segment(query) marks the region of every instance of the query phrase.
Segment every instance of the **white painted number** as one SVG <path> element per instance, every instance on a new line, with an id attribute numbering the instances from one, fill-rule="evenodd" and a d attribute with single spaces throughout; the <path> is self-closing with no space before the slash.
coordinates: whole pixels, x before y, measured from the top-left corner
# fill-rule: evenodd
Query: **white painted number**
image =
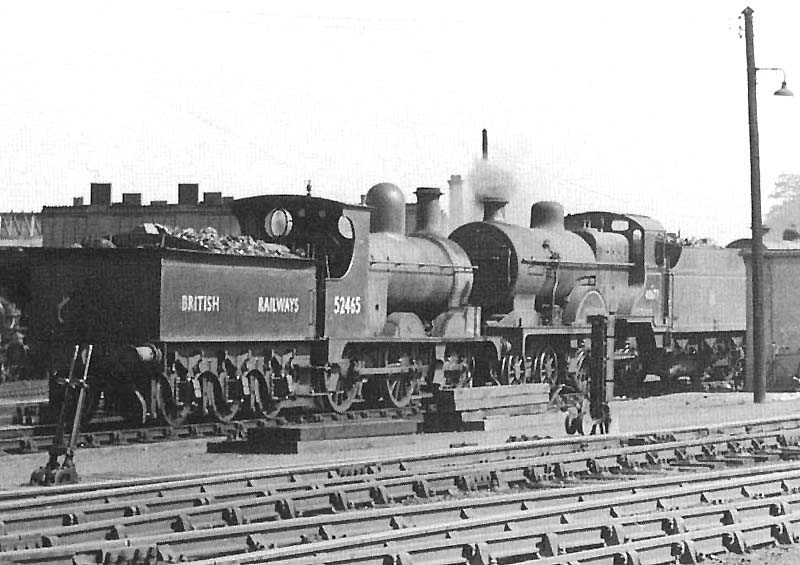
<path id="1" fill-rule="evenodd" d="M 660 294 L 659 289 L 654 288 L 650 288 L 645 291 L 645 299 L 648 300 L 658 300 Z"/>
<path id="2" fill-rule="evenodd" d="M 361 311 L 361 296 L 334 296 L 334 314 L 345 315 L 358 315 Z"/>

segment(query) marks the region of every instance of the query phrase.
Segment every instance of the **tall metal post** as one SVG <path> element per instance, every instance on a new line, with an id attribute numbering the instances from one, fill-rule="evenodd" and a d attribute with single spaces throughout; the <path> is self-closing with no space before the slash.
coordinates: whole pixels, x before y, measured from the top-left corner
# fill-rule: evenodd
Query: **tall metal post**
<path id="1" fill-rule="evenodd" d="M 744 9 L 746 55 L 750 153 L 752 250 L 751 255 L 752 336 L 753 342 L 753 394 L 755 403 L 765 402 L 766 383 L 764 311 L 763 286 L 763 240 L 761 202 L 759 149 L 756 91 L 756 69 L 754 55 L 752 9 L 748 7 Z"/>

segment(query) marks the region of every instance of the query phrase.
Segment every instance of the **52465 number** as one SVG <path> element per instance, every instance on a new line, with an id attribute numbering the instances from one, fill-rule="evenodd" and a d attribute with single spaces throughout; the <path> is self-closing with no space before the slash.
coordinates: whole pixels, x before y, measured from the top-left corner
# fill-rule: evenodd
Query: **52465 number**
<path id="1" fill-rule="evenodd" d="M 361 311 L 361 296 L 334 296 L 334 314 L 345 315 L 358 315 Z"/>

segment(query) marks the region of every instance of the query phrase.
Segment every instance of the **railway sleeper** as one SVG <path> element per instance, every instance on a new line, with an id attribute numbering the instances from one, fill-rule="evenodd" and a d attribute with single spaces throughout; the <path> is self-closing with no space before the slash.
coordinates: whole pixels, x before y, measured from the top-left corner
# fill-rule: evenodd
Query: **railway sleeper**
<path id="1" fill-rule="evenodd" d="M 248 533 L 237 527 L 220 532 L 219 530 L 212 532 L 190 532 L 191 539 L 199 539 L 198 536 L 205 536 L 226 535 L 233 538 Z M 604 515 L 612 517 L 630 514 L 631 515 L 637 515 L 642 512 L 633 512 L 634 507 L 629 507 L 630 512 L 623 512 L 618 505 L 625 501 L 619 501 L 617 506 L 614 507 L 613 512 L 608 512 Z M 752 500 L 748 504 L 758 505 L 768 510 L 771 515 L 776 511 L 773 510 L 776 501 L 766 501 Z M 554 514 L 550 513 L 555 521 L 554 523 L 574 523 L 581 520 L 574 520 L 565 518 L 563 513 L 557 510 Z M 284 525 L 279 523 L 275 526 L 294 533 L 290 534 L 295 536 L 295 533 L 305 529 L 288 523 Z M 720 508 L 714 507 L 707 509 L 703 509 L 703 512 L 718 512 L 722 516 L 721 521 L 730 520 L 729 518 L 724 518 L 726 509 L 723 505 L 716 505 Z M 580 511 L 576 510 L 575 512 L 580 513 L 582 522 L 589 519 L 596 523 L 602 514 L 596 515 L 587 514 L 584 510 Z M 659 516 L 663 516 L 663 505 L 659 497 L 660 509 L 651 503 L 649 507 L 646 506 L 636 510 L 651 511 L 658 510 Z M 189 539 L 181 541 L 173 535 L 168 541 L 176 547 L 179 547 L 187 543 L 194 543 Z M 470 519 L 479 517 L 470 510 L 462 511 L 460 519 Z M 538 515 L 548 512 L 548 509 L 544 509 L 537 505 L 538 510 L 533 514 Z M 794 495 L 793 499 L 786 500 L 792 500 L 795 505 L 800 504 L 800 496 Z M 397 514 L 397 508 L 389 512 L 393 519 Z M 311 528 L 311 531 L 317 531 L 312 524 L 308 524 L 307 528 Z M 602 504 L 598 502 L 594 504 L 598 509 L 602 508 Z M 342 516 L 338 519 L 343 519 L 347 520 L 351 518 Z M 509 512 L 503 512 L 504 517 Z M 142 539 L 135 543 L 142 543 Z M 520 507 L 521 511 L 526 509 Z M 258 527 L 263 531 L 263 527 Z M 207 543 L 210 547 L 211 542 Z M 236 545 L 232 543 L 231 547 Z"/>
<path id="2" fill-rule="evenodd" d="M 377 563 L 379 559 L 386 558 L 382 563 L 395 563 L 398 556 L 418 557 L 419 562 L 426 562 L 434 555 L 443 562 L 462 562 L 470 565 L 509 562 L 572 563 L 593 556 L 623 556 L 640 561 L 613 561 L 635 563 L 659 555 L 658 561 L 698 562 L 707 554 L 723 551 L 742 552 L 746 549 L 794 539 L 794 527 L 791 520 L 773 520 L 763 515 L 757 515 L 751 520 L 733 523 L 727 518 L 735 508 L 725 508 L 710 514 L 704 509 L 689 509 L 682 514 L 665 517 L 661 513 L 609 520 L 602 524 L 576 523 L 542 529 L 532 529 L 519 522 L 504 519 L 488 524 L 481 520 L 464 526 L 442 524 L 429 533 L 424 533 L 417 539 L 394 540 L 393 534 L 370 542 L 373 547 L 349 551 L 342 544 L 339 551 L 348 551 L 349 563 Z M 320 545 L 314 547 L 288 548 L 271 559 L 266 555 L 242 556 L 242 562 L 256 560 L 267 563 L 282 562 L 299 563 L 302 555 L 311 556 L 312 552 L 323 562 L 335 559 L 337 548 Z M 447 536 L 428 542 L 428 537 L 442 532 Z M 356 547 L 363 548 L 361 540 L 356 539 Z M 688 527 L 687 522 L 696 523 L 697 527 Z M 714 536 L 707 536 L 708 531 L 714 531 Z M 291 561 L 292 553 L 298 557 Z M 390 552 L 380 551 L 390 547 Z"/>
<path id="3" fill-rule="evenodd" d="M 326 497 L 326 504 L 321 504 L 319 500 L 308 505 L 316 508 L 313 512 L 331 512 L 331 506 L 329 498 L 330 491 L 326 492 L 317 490 L 318 491 L 311 491 L 310 496 L 322 497 Z M 157 498 L 152 501 L 153 506 L 152 511 L 158 511 L 160 505 L 160 509 L 167 508 L 175 508 L 180 505 L 174 500 L 172 496 Z M 413 485 L 418 478 L 405 484 L 393 488 L 399 488 L 405 493 L 404 496 L 411 496 L 416 494 Z M 426 490 L 430 492 L 435 491 L 434 486 L 444 480 L 444 478 L 440 479 L 431 478 L 426 480 L 429 486 Z M 198 497 L 191 497 L 183 501 L 184 505 L 194 506 L 203 502 L 198 503 Z M 99 514 L 92 517 L 95 519 L 106 510 L 110 510 L 109 506 L 113 507 L 114 505 L 102 505 L 97 510 Z M 54 526 L 58 525 L 63 522 L 63 513 L 57 515 L 58 517 L 58 522 L 54 522 Z M 122 509 L 130 507 L 130 503 L 126 502 L 118 505 Z M 260 496 L 269 496 L 269 493 L 260 493 Z M 363 487 L 358 487 L 354 490 L 357 492 L 359 488 L 363 491 Z M 87 507 L 87 519 L 89 509 Z M 222 499 L 213 499 L 217 501 Z"/>

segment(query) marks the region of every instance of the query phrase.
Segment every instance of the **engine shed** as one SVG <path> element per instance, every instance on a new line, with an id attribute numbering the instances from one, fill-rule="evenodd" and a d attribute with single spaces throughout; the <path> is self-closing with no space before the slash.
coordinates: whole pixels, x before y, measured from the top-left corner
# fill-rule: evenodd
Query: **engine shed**
<path id="1" fill-rule="evenodd" d="M 800 245 L 788 242 L 769 242 L 764 252 L 763 275 L 764 325 L 766 350 L 765 354 L 767 391 L 793 391 L 799 387 L 794 379 L 800 374 L 800 300 L 798 300 L 798 281 L 800 281 Z M 753 365 L 753 319 L 751 273 L 751 251 L 744 247 L 743 253 L 747 274 L 746 388 L 752 391 Z"/>

